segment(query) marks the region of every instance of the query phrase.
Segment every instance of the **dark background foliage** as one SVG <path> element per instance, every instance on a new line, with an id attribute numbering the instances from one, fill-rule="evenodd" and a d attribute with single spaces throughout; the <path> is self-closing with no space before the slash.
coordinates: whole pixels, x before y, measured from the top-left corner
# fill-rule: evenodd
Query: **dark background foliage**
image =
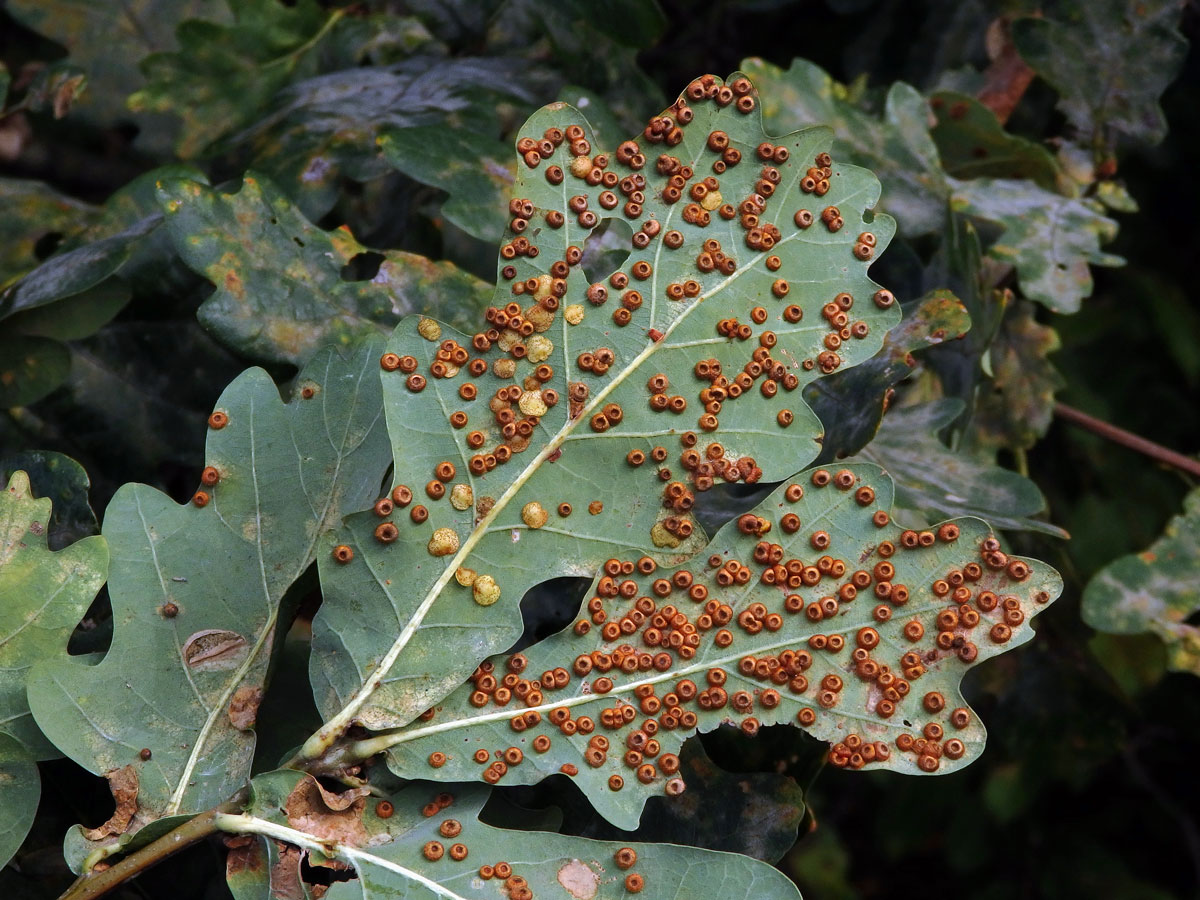
<path id="1" fill-rule="evenodd" d="M 1017 551 L 1047 560 L 1064 572 L 1067 592 L 1039 621 L 1037 641 L 976 671 L 965 689 L 992 733 L 985 757 L 963 772 L 932 779 L 844 772 L 823 765 L 824 748 L 794 729 L 769 729 L 752 742 L 721 731 L 702 740 L 709 758 L 732 772 L 789 774 L 805 794 L 758 773 L 745 789 L 774 801 L 756 807 L 769 822 L 714 816 L 709 832 L 742 831 L 768 842 L 799 826 L 799 837 L 778 863 L 812 900 L 906 896 L 1155 898 L 1200 896 L 1200 828 L 1194 767 L 1200 755 L 1200 683 L 1193 674 L 1169 671 L 1156 637 L 1096 634 L 1080 619 L 1082 589 L 1101 566 L 1150 544 L 1180 507 L 1189 484 L 1181 474 L 1057 419 L 1028 447 L 1013 441 L 994 449 L 1001 464 L 1027 473 L 1048 498 L 1048 520 L 1070 532 L 1070 541 L 1029 531 L 1010 535 Z M 399 128 L 439 122 L 452 98 L 467 98 L 447 120 L 509 153 L 503 140 L 530 109 L 557 97 L 594 96 L 610 113 L 596 127 L 620 138 L 702 72 L 728 73 L 753 56 L 786 68 L 798 57 L 814 62 L 844 84 L 865 80 L 864 107 L 872 108 L 897 79 L 930 93 L 956 72 L 988 67 L 987 28 L 1000 15 L 1032 12 L 1040 4 L 989 0 L 661 0 L 661 17 L 647 4 L 457 2 L 353 3 L 347 17 L 412 15 L 438 43 L 437 64 L 407 85 L 387 116 Z M 1051 361 L 1062 377 L 1056 398 L 1168 447 L 1195 452 L 1200 434 L 1200 316 L 1193 282 L 1200 245 L 1193 211 L 1200 189 L 1197 171 L 1200 8 L 1189 2 L 1179 27 L 1193 47 L 1160 102 L 1170 131 L 1158 145 L 1126 134 L 1101 150 L 1141 210 L 1116 214 L 1121 233 L 1104 249 L 1127 258 L 1125 268 L 1094 268 L 1095 290 L 1075 315 L 1034 314 L 1062 340 Z M 195 317 L 211 286 L 164 249 L 143 248 L 122 272 L 132 298 L 108 325 L 70 340 L 70 376 L 44 398 L 0 415 L 0 460 L 34 448 L 66 454 L 84 465 L 97 511 L 125 481 L 148 481 L 183 499 L 202 461 L 204 418 L 222 387 L 246 365 L 263 364 L 282 382 L 295 371 L 284 361 L 264 360 L 214 337 Z M 447 258 L 491 281 L 495 251 L 485 235 L 456 226 L 442 182 L 381 163 L 373 149 L 378 119 L 368 100 L 344 147 L 330 151 L 342 169 L 321 193 L 287 184 L 290 154 L 303 155 L 311 110 L 284 114 L 277 92 L 302 79 L 416 59 L 383 25 L 368 53 L 364 34 L 348 30 L 286 81 L 231 112 L 232 125 L 187 160 L 217 185 L 252 166 L 274 172 L 308 216 L 327 229 L 347 222 L 363 244 Z M 112 85 L 89 71 L 93 102 L 56 119 L 51 108 L 0 118 L 3 178 L 38 179 L 87 208 L 29 215 L 24 200 L 0 192 L 0 218 L 35 222 L 24 234 L 0 221 L 1 257 L 33 233 L 33 262 L 82 241 L 81 229 L 120 187 L 174 159 L 170 117 L 123 114 L 123 98 L 98 96 Z M 43 764 L 43 809 L 15 864 L 0 879 L 9 896 L 53 896 L 69 879 L 60 857 L 61 835 L 74 822 L 97 824 L 112 807 L 105 785 L 64 760 Z M 219 843 L 198 847 L 121 889 L 119 897 L 226 897 Z M 580 798 L 553 787 L 511 792 L 493 805 L 496 821 L 530 825 L 529 807 L 560 807 L 565 829 L 597 836 L 607 833 Z M 63 58 L 67 50 L 30 28 L 30 16 L 0 4 L 0 57 L 16 82 L 25 65 Z M 1024 93 L 1006 128 L 1037 143 L 1072 132 L 1047 82 L 1035 80 Z M 905 284 L 912 259 L 928 260 L 934 249 L 929 235 L 898 243 L 873 271 L 884 284 Z M 579 594 L 557 583 L 525 602 L 533 628 L 548 631 Z M 165 111 L 214 122 L 199 96 L 167 78 Z M 691 841 L 689 830 L 653 805 L 639 835 L 647 839 Z M 476 99 L 452 79 L 476 80 L 454 65 L 485 65 L 506 87 Z M 74 639 L 79 652 L 105 646 L 104 596 Z M 189 58 L 210 86 L 236 76 L 207 59 L 203 41 Z M 61 535 L 88 534 L 96 525 L 77 504 Z M 83 33 L 69 62 L 104 56 Z"/>

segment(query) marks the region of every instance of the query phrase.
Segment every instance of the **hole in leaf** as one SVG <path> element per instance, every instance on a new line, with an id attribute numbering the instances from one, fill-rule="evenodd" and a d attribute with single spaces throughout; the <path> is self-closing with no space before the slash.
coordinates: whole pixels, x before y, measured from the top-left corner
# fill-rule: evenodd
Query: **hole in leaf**
<path id="1" fill-rule="evenodd" d="M 862 219 L 865 224 L 869 224 L 873 223 L 874 219 L 874 209 L 868 209 L 863 212 Z"/>
<path id="2" fill-rule="evenodd" d="M 631 253 L 631 239 L 634 232 L 628 223 L 620 219 L 606 218 L 592 231 L 584 242 L 581 266 L 590 283 L 603 280 L 622 266 Z"/>
<path id="3" fill-rule="evenodd" d="M 63 232 L 53 231 L 45 234 L 36 241 L 34 245 L 34 254 L 37 260 L 41 261 L 46 259 L 56 251 L 60 245 L 64 237 Z"/>
<path id="4" fill-rule="evenodd" d="M 533 587 L 526 593 L 521 602 L 523 633 L 514 650 L 518 650 L 543 639 L 571 625 L 578 616 L 584 595 L 590 583 L 590 579 L 565 577 L 553 579 Z"/>
<path id="5" fill-rule="evenodd" d="M 336 882 L 345 882 L 357 879 L 357 872 L 351 868 L 336 868 L 324 865 L 314 866 L 309 861 L 309 854 L 305 852 L 301 859 L 301 879 L 308 884 L 329 886 Z"/>
<path id="6" fill-rule="evenodd" d="M 382 254 L 372 251 L 368 251 L 358 254 L 351 258 L 341 270 L 340 275 L 343 281 L 351 282 L 371 280 L 377 274 L 382 263 L 386 257 Z"/>

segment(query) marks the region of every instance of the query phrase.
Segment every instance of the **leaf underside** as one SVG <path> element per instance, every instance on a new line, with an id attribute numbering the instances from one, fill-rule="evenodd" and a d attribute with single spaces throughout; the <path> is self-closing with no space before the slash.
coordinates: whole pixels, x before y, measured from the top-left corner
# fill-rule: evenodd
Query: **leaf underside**
<path id="1" fill-rule="evenodd" d="M 89 666 L 64 657 L 40 662 L 30 676 L 29 699 L 38 723 L 57 747 L 90 771 L 109 775 L 132 767 L 137 813 L 128 830 L 165 815 L 200 811 L 228 798 L 247 778 L 254 746 L 253 724 L 271 651 L 280 600 L 288 586 L 311 563 L 320 534 L 347 513 L 369 504 L 386 466 L 376 362 L 383 341 L 374 338 L 345 359 L 332 349 L 320 352 L 297 378 L 293 400 L 285 406 L 269 376 L 259 368 L 247 371 L 224 391 L 216 407 L 226 424 L 210 428 L 206 459 L 217 483 L 199 485 L 208 502 L 179 503 L 146 485 L 131 484 L 121 488 L 105 513 L 104 531 L 113 559 L 109 588 L 114 610 L 114 643 L 101 663 Z"/>
<path id="2" fill-rule="evenodd" d="M 591 576 L 616 549 L 634 548 L 665 563 L 683 560 L 706 542 L 690 511 L 714 480 L 782 480 L 815 457 L 823 429 L 798 392 L 811 380 L 870 358 L 899 313 L 890 296 L 867 277 L 867 267 L 895 233 L 893 219 L 871 213 L 880 185 L 869 171 L 828 160 L 831 132 L 817 127 L 772 140 L 762 132 L 755 93 L 746 78 L 731 77 L 739 93 L 708 76 L 655 121 L 677 144 L 641 140 L 596 156 L 587 123 L 577 111 L 560 102 L 535 113 L 518 136 L 545 145 L 520 159 L 494 303 L 472 337 L 427 320 L 405 320 L 393 333 L 383 365 L 384 402 L 395 461 L 393 485 L 410 504 L 351 518 L 318 555 L 325 602 L 314 623 L 312 685 L 328 727 L 305 750 L 315 755 L 353 721 L 374 729 L 401 726 L 460 684 L 482 658 L 510 646 L 521 633 L 519 600 L 530 586 L 557 575 Z M 573 260 L 593 229 L 611 218 L 634 227 L 630 256 L 616 272 L 591 285 Z M 682 196 L 672 203 L 673 176 Z"/>

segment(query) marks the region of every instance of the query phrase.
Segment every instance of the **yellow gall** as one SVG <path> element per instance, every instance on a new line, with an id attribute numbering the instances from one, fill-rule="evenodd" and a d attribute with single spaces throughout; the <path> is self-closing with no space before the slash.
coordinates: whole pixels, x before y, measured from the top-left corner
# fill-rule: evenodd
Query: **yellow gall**
<path id="1" fill-rule="evenodd" d="M 518 401 L 518 406 L 522 413 L 527 416 L 542 417 L 547 413 L 548 409 L 539 392 L 535 391 L 527 391 L 523 393 Z"/>
<path id="2" fill-rule="evenodd" d="M 474 570 L 464 567 L 459 567 L 455 573 L 455 578 L 458 583 L 463 586 L 471 586 L 476 581 L 477 576 Z"/>
<path id="3" fill-rule="evenodd" d="M 526 359 L 532 363 L 540 363 L 551 356 L 554 349 L 554 343 L 542 335 L 536 334 L 525 340 L 526 354 Z"/>
<path id="4" fill-rule="evenodd" d="M 473 491 L 470 485 L 460 483 L 453 486 L 450 495 L 450 502 L 453 508 L 460 511 L 464 511 L 470 509 L 474 504 Z"/>
<path id="5" fill-rule="evenodd" d="M 500 596 L 500 588 L 493 577 L 488 575 L 480 575 L 475 578 L 473 585 L 473 594 L 475 602 L 482 606 L 489 606 L 497 602 Z"/>
<path id="6" fill-rule="evenodd" d="M 440 324 L 437 321 L 427 317 L 424 317 L 419 320 L 417 329 L 420 336 L 429 341 L 438 341 L 441 337 L 442 332 Z"/>
<path id="7" fill-rule="evenodd" d="M 451 555 L 459 550 L 459 537 L 453 529 L 447 528 L 440 528 L 435 530 L 428 544 L 428 552 L 434 556 L 442 556 Z"/>
<path id="8" fill-rule="evenodd" d="M 711 212 L 719 208 L 724 202 L 723 196 L 719 190 L 714 191 L 710 191 L 704 196 L 700 202 L 701 207 L 705 210 Z"/>
<path id="9" fill-rule="evenodd" d="M 568 306 L 564 310 L 564 317 L 570 325 L 578 325 L 583 321 L 585 310 L 584 306 L 579 304 L 573 304 Z"/>
<path id="10" fill-rule="evenodd" d="M 570 164 L 570 172 L 577 178 L 583 178 L 587 176 L 593 167 L 593 162 L 591 158 L 587 156 L 578 156 L 573 158 Z"/>
<path id="11" fill-rule="evenodd" d="M 549 517 L 547 510 L 537 501 L 528 502 L 522 509 L 521 514 L 522 519 L 526 526 L 532 529 L 538 529 L 545 525 Z"/>

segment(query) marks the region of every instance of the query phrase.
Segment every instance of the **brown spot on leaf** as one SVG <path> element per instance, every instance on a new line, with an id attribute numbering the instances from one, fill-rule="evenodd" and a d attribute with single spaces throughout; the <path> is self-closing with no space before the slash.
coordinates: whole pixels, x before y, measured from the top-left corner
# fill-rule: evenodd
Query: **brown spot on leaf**
<path id="1" fill-rule="evenodd" d="M 271 871 L 270 883 L 272 900 L 307 900 L 301 877 L 301 860 L 304 852 L 296 847 L 276 841 L 277 860 Z"/>
<path id="2" fill-rule="evenodd" d="M 94 829 L 83 829 L 84 836 L 93 842 L 124 833 L 129 826 L 138 808 L 137 801 L 139 786 L 137 771 L 132 765 L 127 765 L 122 768 L 110 771 L 106 775 L 116 806 L 114 813 L 104 824 Z"/>
<path id="3" fill-rule="evenodd" d="M 325 790 L 313 777 L 307 776 L 289 795 L 285 808 L 289 823 L 292 827 L 305 831 L 320 840 L 329 840 L 352 847 L 363 846 L 367 841 L 369 836 L 362 822 L 362 814 L 365 807 L 366 788 L 353 789 L 341 794 L 334 794 Z"/>
<path id="4" fill-rule="evenodd" d="M 189 667 L 205 671 L 214 671 L 235 668 L 242 662 L 248 651 L 246 639 L 233 631 L 210 629 L 197 632 L 190 636 L 182 649 L 182 657 Z"/>
<path id="5" fill-rule="evenodd" d="M 263 696 L 262 687 L 246 685 L 238 689 L 231 699 L 228 708 L 228 714 L 231 724 L 238 730 L 247 730 L 255 724 L 258 709 Z"/>
<path id="6" fill-rule="evenodd" d="M 244 299 L 245 291 L 243 283 L 241 279 L 236 272 L 230 270 L 226 272 L 224 280 L 225 289 L 234 297 L 239 300 Z"/>
<path id="7" fill-rule="evenodd" d="M 590 900 L 596 895 L 599 884 L 599 875 L 579 859 L 572 859 L 558 870 L 557 879 L 564 889 L 576 900 Z"/>
<path id="8" fill-rule="evenodd" d="M 264 868 L 265 858 L 261 842 L 251 836 L 238 836 L 231 841 L 229 836 L 225 838 L 225 842 L 229 849 L 226 860 L 226 869 L 227 879 L 234 879 L 246 873 L 250 876 L 254 876 Z M 244 837 L 251 839 L 245 841 L 239 840 Z"/>

